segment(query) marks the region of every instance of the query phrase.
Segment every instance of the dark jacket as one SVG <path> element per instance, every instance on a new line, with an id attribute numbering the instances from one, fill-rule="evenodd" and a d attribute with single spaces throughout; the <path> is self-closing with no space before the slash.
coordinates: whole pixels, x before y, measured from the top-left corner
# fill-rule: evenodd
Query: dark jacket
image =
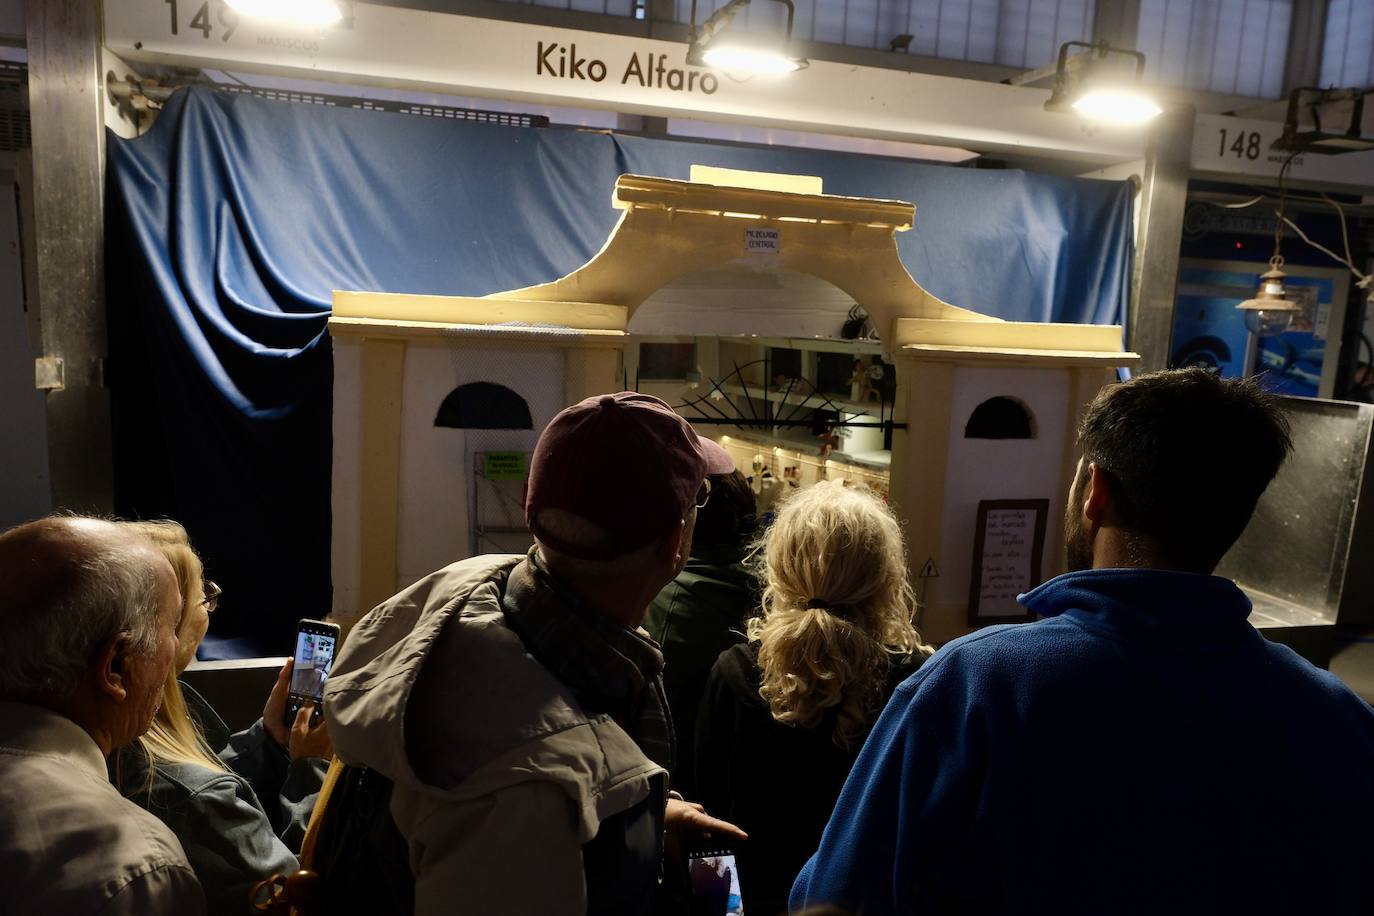
<path id="1" fill-rule="evenodd" d="M 821 834 L 862 742 L 862 735 L 849 751 L 841 748 L 831 739 L 836 717 L 833 711 L 812 729 L 785 726 L 774 719 L 759 692 L 761 679 L 755 645 L 737 645 L 721 653 L 707 680 L 697 724 L 694 752 L 698 782 L 698 798 L 712 815 L 736 824 L 751 836 L 737 851 L 741 894 L 749 912 L 768 916 L 785 911 L 791 882 L 820 841 Z M 920 664 L 924 656 L 899 661 L 891 669 L 887 686 L 888 694 Z"/>
<path id="2" fill-rule="evenodd" d="M 1251 603 L 1233 582 L 1217 577 L 1153 570 L 1104 569 L 1061 575 L 1020 598 L 1021 604 L 1049 619 L 1030 624 L 991 627 L 949 643 L 895 693 L 852 770 L 817 853 L 795 883 L 791 901 L 796 908 L 827 902 L 862 913 L 1023 914 L 1357 914 L 1374 904 L 1374 833 L 1374 711 L 1334 677 L 1260 635 L 1247 621 Z"/>
<path id="3" fill-rule="evenodd" d="M 110 760 L 111 777 L 124 795 L 158 817 L 176 834 L 204 890 L 210 914 L 243 914 L 252 912 L 248 902 L 252 885 L 274 873 L 289 874 L 298 867 L 293 849 L 298 847 L 328 763 L 322 760 L 289 761 L 286 753 L 264 731 L 261 720 L 245 731 L 230 736 L 222 720 L 194 690 L 183 684 L 188 710 L 202 727 L 209 747 L 224 747 L 220 755 L 232 772 L 225 772 L 194 764 L 157 764 L 150 784 L 146 757 L 135 747 L 121 748 Z M 278 816 L 275 824 L 259 798 L 265 797 Z"/>
<path id="4" fill-rule="evenodd" d="M 664 685 L 676 732 L 683 747 L 673 774 L 674 788 L 690 799 L 696 799 L 697 789 L 690 746 L 703 690 L 709 673 L 723 649 L 744 641 L 743 626 L 758 604 L 757 580 L 743 564 L 744 548 L 733 546 L 696 546 L 684 569 L 652 602 L 643 626 L 660 646 L 664 657 Z"/>

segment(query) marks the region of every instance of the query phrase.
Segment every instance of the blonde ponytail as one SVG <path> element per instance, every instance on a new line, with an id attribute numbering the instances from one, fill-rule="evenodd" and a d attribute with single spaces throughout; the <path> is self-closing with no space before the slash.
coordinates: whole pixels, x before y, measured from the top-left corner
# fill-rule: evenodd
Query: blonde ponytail
<path id="1" fill-rule="evenodd" d="M 776 721 L 802 728 L 815 728 L 831 708 L 837 710 L 832 739 L 839 746 L 850 750 L 871 724 L 884 699 L 884 690 L 893 657 L 930 653 L 912 624 L 916 600 L 909 584 L 901 529 L 891 511 L 871 491 L 826 481 L 800 491 L 783 504 L 761 543 L 763 591 L 760 616 L 750 621 L 747 636 L 757 644 L 762 684 L 760 691 Z"/>

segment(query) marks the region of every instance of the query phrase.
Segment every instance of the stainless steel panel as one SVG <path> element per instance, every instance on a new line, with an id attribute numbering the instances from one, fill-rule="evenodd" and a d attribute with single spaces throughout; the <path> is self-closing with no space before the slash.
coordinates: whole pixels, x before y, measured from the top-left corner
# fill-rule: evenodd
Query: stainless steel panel
<path id="1" fill-rule="evenodd" d="M 64 360 L 65 388 L 47 392 L 49 459 L 54 506 L 82 511 L 109 512 L 112 508 L 110 408 L 102 374 L 107 347 L 103 283 L 104 173 L 105 140 L 101 60 L 102 4 L 99 0 L 28 0 L 26 8 L 33 165 L 37 275 L 33 291 L 39 311 L 44 355 Z"/>
<path id="2" fill-rule="evenodd" d="M 1220 565 L 1216 574 L 1235 579 L 1256 604 L 1252 622 L 1261 627 L 1332 625 L 1359 599 L 1372 564 L 1364 546 L 1369 536 L 1366 487 L 1371 431 L 1374 427 L 1374 405 L 1296 398 L 1283 398 L 1293 431 L 1294 451 L 1260 501 L 1248 527 Z"/>

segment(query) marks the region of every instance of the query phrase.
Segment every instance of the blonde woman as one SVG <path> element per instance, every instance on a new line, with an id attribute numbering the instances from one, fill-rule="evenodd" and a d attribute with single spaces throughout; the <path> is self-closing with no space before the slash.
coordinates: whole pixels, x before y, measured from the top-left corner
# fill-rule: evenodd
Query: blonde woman
<path id="1" fill-rule="evenodd" d="M 147 733 L 110 757 L 111 778 L 123 793 L 161 819 L 176 833 L 203 888 L 211 915 L 250 913 L 249 892 L 256 882 L 274 873 L 289 874 L 298 868 L 295 856 L 282 837 L 298 843 L 321 781 L 331 749 L 325 730 L 309 728 L 309 709 L 303 709 L 291 731 L 282 726 L 291 664 L 284 667 L 268 701 L 263 720 L 233 736 L 213 709 L 196 693 L 177 679 L 195 656 L 219 597 L 219 588 L 204 580 L 202 564 L 180 523 L 166 521 L 121 523 L 151 539 L 168 559 L 177 575 L 184 605 L 177 629 L 179 655 L 163 690 L 161 705 Z M 277 822 L 275 826 L 259 797 L 272 806 Z"/>
<path id="2" fill-rule="evenodd" d="M 931 654 L 912 625 L 916 602 L 909 583 L 902 532 L 892 512 L 870 490 L 826 482 L 801 490 L 783 503 L 760 545 L 761 613 L 748 623 L 749 642 L 723 651 L 709 675 L 695 734 L 694 756 L 701 802 L 714 814 L 739 825 L 752 837 L 738 852 L 741 887 L 751 913 L 785 913 L 791 882 L 815 848 L 858 750 L 892 690 Z"/>

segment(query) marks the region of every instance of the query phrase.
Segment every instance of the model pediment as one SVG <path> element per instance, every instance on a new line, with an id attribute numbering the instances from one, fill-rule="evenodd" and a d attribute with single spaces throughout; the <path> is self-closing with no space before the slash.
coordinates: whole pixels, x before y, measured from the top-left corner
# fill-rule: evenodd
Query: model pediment
<path id="1" fill-rule="evenodd" d="M 921 287 L 901 262 L 895 235 L 915 227 L 916 206 L 909 202 L 821 194 L 820 178 L 693 168 L 693 182 L 628 174 L 617 179 L 611 204 L 623 213 L 601 250 L 581 268 L 550 282 L 480 297 L 397 296 L 373 293 L 336 293 L 334 327 L 341 332 L 358 323 L 374 334 L 376 321 L 425 333 L 498 325 L 517 335 L 522 328 L 558 326 L 583 335 L 612 336 L 628 332 L 662 334 L 775 335 L 781 325 L 797 336 L 835 336 L 845 314 L 856 305 L 868 316 L 887 350 L 911 349 L 931 359 L 1004 360 L 1058 364 L 1130 365 L 1137 357 L 1123 351 L 1120 327 L 1008 322 L 944 302 Z"/>

